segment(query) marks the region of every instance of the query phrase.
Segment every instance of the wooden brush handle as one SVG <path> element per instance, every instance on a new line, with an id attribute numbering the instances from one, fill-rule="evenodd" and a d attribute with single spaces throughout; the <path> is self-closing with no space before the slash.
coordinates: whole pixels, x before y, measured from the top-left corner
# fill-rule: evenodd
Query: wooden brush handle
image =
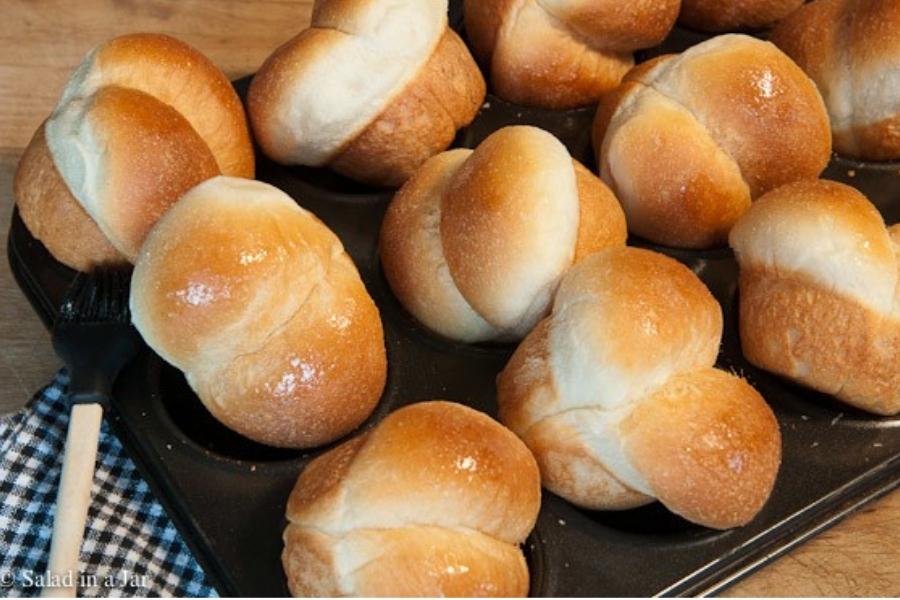
<path id="1" fill-rule="evenodd" d="M 71 582 L 71 585 L 43 588 L 42 597 L 75 597 L 79 575 L 78 570 L 78 559 L 86 521 L 94 475 L 98 441 L 103 412 L 100 404 L 75 404 L 72 409 L 65 446 L 65 451 L 53 525 L 52 541 L 48 568 L 53 580 Z"/>

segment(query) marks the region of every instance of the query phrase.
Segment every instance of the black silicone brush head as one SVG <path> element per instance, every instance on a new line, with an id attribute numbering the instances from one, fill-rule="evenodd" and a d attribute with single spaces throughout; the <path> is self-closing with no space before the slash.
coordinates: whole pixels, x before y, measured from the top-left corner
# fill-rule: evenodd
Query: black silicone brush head
<path id="1" fill-rule="evenodd" d="M 71 378 L 69 387 L 73 402 L 97 402 L 106 404 L 114 380 L 121 368 L 135 356 L 140 346 L 140 337 L 132 325 L 129 307 L 130 271 L 120 268 L 102 267 L 90 272 L 77 274 L 60 307 L 60 312 L 53 331 L 53 349 L 67 365 Z"/>
<path id="2" fill-rule="evenodd" d="M 73 281 L 60 308 L 59 323 L 92 323 L 109 322 L 131 324 L 131 317 L 129 308 L 130 272 L 122 268 L 108 267 L 100 267 L 90 272 L 80 272 Z"/>

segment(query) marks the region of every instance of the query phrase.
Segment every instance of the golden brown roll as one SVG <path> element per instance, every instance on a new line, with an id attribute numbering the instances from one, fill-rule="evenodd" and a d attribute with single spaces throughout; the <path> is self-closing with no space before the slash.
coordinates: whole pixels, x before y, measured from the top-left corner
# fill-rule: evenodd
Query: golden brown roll
<path id="1" fill-rule="evenodd" d="M 187 381 L 211 414 L 228 427 L 256 441 L 274 446 L 300 448 L 321 445 L 352 431 L 374 410 L 386 380 L 386 357 L 380 317 L 353 264 L 337 237 L 321 222 L 278 189 L 260 182 L 219 176 L 194 187 L 158 222 L 146 240 L 135 266 L 130 301 L 134 323 L 150 347 L 185 374 Z"/>
<path id="2" fill-rule="evenodd" d="M 870 160 L 900 160 L 900 32 L 900 0 L 819 0 L 801 8 L 773 30 L 771 40 L 799 64 L 819 87 L 830 115 L 836 151 L 849 156 Z"/>
<path id="3" fill-rule="evenodd" d="M 732 230 L 730 241 L 740 265 L 740 331 L 744 354 L 753 364 L 829 394 L 866 411 L 886 415 L 900 413 L 900 224 L 887 229 L 879 212 L 858 190 L 839 183 L 823 180 L 798 182 L 776 189 L 760 199 Z"/>
<path id="4" fill-rule="evenodd" d="M 490 75 L 494 92 L 502 98 L 519 104 L 561 109 L 595 103 L 602 93 L 615 87 L 634 63 L 632 52 L 638 49 L 652 47 L 662 42 L 672 28 L 678 15 L 680 0 L 635 0 L 628 2 L 613 0 L 466 0 L 464 7 L 466 28 L 474 53 Z"/>
<path id="5" fill-rule="evenodd" d="M 529 573 L 520 546 L 533 527 L 540 507 L 540 474 L 528 449 L 512 433 L 486 415 L 459 404 L 437 401 L 412 404 L 391 414 L 374 429 L 340 445 L 311 462 L 303 471 L 288 501 L 282 561 L 293 596 L 416 596 L 420 597 L 523 596 L 528 593 Z"/>
<path id="6" fill-rule="evenodd" d="M 679 23 L 695 29 L 712 32 L 721 32 L 742 29 L 758 29 L 770 26 L 789 15 L 803 5 L 805 0 L 732 0 L 725 2 L 718 0 L 682 0 L 682 4 Z"/>
<path id="7" fill-rule="evenodd" d="M 61 262 L 82 271 L 101 263 L 134 261 L 144 238 L 157 219 L 186 191 L 203 180 L 221 174 L 243 177 L 254 176 L 254 157 L 244 112 L 236 93 L 224 75 L 200 52 L 173 38 L 156 34 L 133 34 L 116 38 L 93 49 L 72 75 L 53 114 L 37 131 L 19 163 L 14 185 L 17 206 L 28 229 Z"/>
<path id="8" fill-rule="evenodd" d="M 395 187 L 401 185 L 426 159 L 449 147 L 459 128 L 470 123 L 484 102 L 485 82 L 462 40 L 448 27 L 447 0 L 315 0 L 311 27 L 277 49 L 258 70 L 249 90 L 248 109 L 256 138 L 266 155 L 280 163 L 328 167 L 351 178 L 374 185 Z"/>
<path id="9" fill-rule="evenodd" d="M 623 213 L 611 192 L 600 180 L 571 158 L 564 146 L 553 135 L 531 126 L 506 127 L 489 136 L 476 150 L 459 149 L 441 154 L 426 162 L 392 200 L 383 223 L 380 241 L 383 270 L 398 300 L 426 327 L 444 336 L 464 342 L 522 338 L 546 312 L 561 274 L 572 264 L 599 248 L 624 244 L 627 233 Z"/>
<path id="10" fill-rule="evenodd" d="M 790 59 L 771 44 L 744 35 L 724 35 L 700 43 L 682 54 L 663 56 L 643 64 L 630 73 L 620 87 L 603 97 L 594 124 L 594 144 L 602 177 L 623 204 L 630 231 L 649 240 L 669 246 L 703 248 L 726 243 L 729 230 L 756 197 L 782 184 L 819 175 L 830 161 L 831 138 L 827 111 L 813 83 Z"/>
<path id="11" fill-rule="evenodd" d="M 562 280 L 550 315 L 523 341 L 498 379 L 498 399 L 501 421 L 523 439 L 537 458 L 544 486 L 579 506 L 595 509 L 626 509 L 657 500 L 686 519 L 709 527 L 723 529 L 745 524 L 757 514 L 770 494 L 780 464 L 781 446 L 777 421 L 762 397 L 744 379 L 714 368 L 721 338 L 722 318 L 720 306 L 698 278 L 680 262 L 650 251 L 632 248 L 610 248 L 594 254 L 571 269 Z"/>

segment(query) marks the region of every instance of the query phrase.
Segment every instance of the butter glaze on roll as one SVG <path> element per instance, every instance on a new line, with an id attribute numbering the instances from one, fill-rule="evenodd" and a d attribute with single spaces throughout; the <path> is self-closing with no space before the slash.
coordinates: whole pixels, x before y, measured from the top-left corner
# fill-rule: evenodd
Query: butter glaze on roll
<path id="1" fill-rule="evenodd" d="M 723 329 L 720 306 L 698 278 L 683 264 L 657 253 L 635 248 L 610 248 L 593 254 L 571 269 L 562 280 L 550 315 L 523 341 L 498 379 L 498 400 L 501 421 L 523 439 L 537 458 L 544 487 L 580 506 L 600 510 L 627 509 L 658 500 L 675 513 L 701 525 L 722 529 L 746 524 L 759 512 L 771 492 L 780 463 L 781 445 L 777 421 L 761 396 L 744 379 L 714 368 Z"/>
<path id="2" fill-rule="evenodd" d="M 464 342 L 522 338 L 547 311 L 559 279 L 566 269 L 591 252 L 612 245 L 624 245 L 627 233 L 621 208 L 603 183 L 569 155 L 565 147 L 551 134 L 531 126 L 506 127 L 489 136 L 476 150 L 461 149 L 443 153 L 426 162 L 392 200 L 381 229 L 380 250 L 385 274 L 398 300 L 426 327 L 444 336 Z"/>
<path id="3" fill-rule="evenodd" d="M 159 221 L 146 240 L 134 270 L 130 302 L 134 323 L 150 347 L 182 372 L 209 412 L 226 426 L 255 441 L 279 447 L 303 448 L 322 445 L 352 431 L 372 412 L 381 395 L 386 380 L 386 357 L 380 315 L 338 238 L 312 214 L 296 205 L 290 197 L 270 185 L 244 179 L 216 177 L 192 189 Z"/>
<path id="4" fill-rule="evenodd" d="M 465 0 L 466 30 L 476 56 L 490 75 L 494 92 L 503 99 L 525 105 L 562 109 L 595 103 L 602 93 L 615 87 L 634 64 L 633 51 L 661 44 L 674 25 L 680 5 L 680 0 L 634 0 L 626 3 L 616 0 Z"/>
<path id="5" fill-rule="evenodd" d="M 720 32 L 744 29 L 760 29 L 774 24 L 802 6 L 805 0 L 730 0 L 726 2 L 719 0 L 682 0 L 682 6 L 679 18 L 679 23 L 695 29 L 712 32 Z"/>
<path id="6" fill-rule="evenodd" d="M 831 395 L 866 411 L 885 415 L 900 414 L 900 223 L 887 229 L 878 211 L 859 191 L 839 183 L 822 180 L 795 183 L 778 189 L 761 198 L 732 231 L 730 240 L 740 265 L 740 330 L 744 355 L 754 364 Z"/>
<path id="7" fill-rule="evenodd" d="M 257 141 L 268 156 L 281 163 L 329 167 L 353 179 L 379 186 L 399 186 L 428 158 L 448 147 L 459 128 L 470 123 L 484 101 L 485 82 L 462 40 L 448 27 L 447 0 L 317 0 L 314 4 L 311 27 L 276 50 L 259 69 L 249 89 L 248 108 Z"/>
<path id="8" fill-rule="evenodd" d="M 771 40 L 799 64 L 818 85 L 829 111 L 836 150 L 843 155 L 869 160 L 900 160 L 900 0 L 818 0 L 801 8 L 773 30 Z"/>
<path id="9" fill-rule="evenodd" d="M 705 248 L 726 243 L 729 230 L 754 199 L 775 187 L 800 179 L 817 177 L 827 165 L 832 148 L 828 114 L 814 83 L 788 57 L 771 44 L 743 35 L 724 35 L 703 42 L 678 55 L 661 56 L 635 68 L 617 89 L 602 98 L 594 124 L 594 144 L 601 176 L 623 204 L 630 231 L 653 242 L 674 247 Z"/>
<path id="10" fill-rule="evenodd" d="M 520 547 L 534 526 L 540 506 L 540 478 L 534 459 L 518 438 L 490 417 L 460 404 L 436 401 L 414 404 L 395 411 L 372 430 L 338 446 L 311 462 L 300 476 L 288 502 L 282 559 L 290 590 L 294 596 L 411 596 L 415 597 L 524 596 L 528 593 L 528 568 Z"/>
<path id="11" fill-rule="evenodd" d="M 241 177 L 254 176 L 254 157 L 242 104 L 225 76 L 200 52 L 173 38 L 155 34 L 133 34 L 116 38 L 92 50 L 72 75 L 53 114 L 38 130 L 22 157 L 13 186 L 20 214 L 31 232 L 60 261 L 81 271 L 101 263 L 134 262 L 143 239 L 153 224 L 184 192 L 203 180 L 222 174 Z"/>

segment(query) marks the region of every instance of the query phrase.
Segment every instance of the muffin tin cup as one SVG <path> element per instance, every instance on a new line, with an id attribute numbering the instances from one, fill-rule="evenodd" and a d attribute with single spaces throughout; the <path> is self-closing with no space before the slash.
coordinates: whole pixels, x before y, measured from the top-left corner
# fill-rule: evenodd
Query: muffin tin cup
<path id="1" fill-rule="evenodd" d="M 699 251 L 672 250 L 634 239 L 628 243 L 661 251 L 687 264 L 707 285 L 723 307 L 725 327 L 718 366 L 745 376 L 773 407 L 783 436 L 783 463 L 770 500 L 749 526 L 719 532 L 684 521 L 657 503 L 624 512 L 600 512 L 581 509 L 545 490 L 537 526 L 523 547 L 531 572 L 531 595 L 630 596 L 713 594 L 817 533 L 856 508 L 900 485 L 900 419 L 871 416 L 749 365 L 741 353 L 737 324 L 737 266 L 728 248 Z M 301 470 L 311 459 L 342 441 L 308 451 L 273 449 L 239 437 L 212 418 L 177 370 L 146 349 L 119 375 L 108 419 L 221 595 L 287 595 L 280 559 L 286 499 Z M 442 399 L 457 401 L 497 416 L 495 377 L 513 353 L 514 345 L 465 345 L 441 338 L 422 328 L 394 298 L 381 270 L 377 249 L 380 224 L 393 192 L 366 188 L 326 170 L 279 166 L 258 154 L 257 177 L 282 189 L 329 225 L 344 242 L 382 314 L 389 365 L 387 388 L 375 412 L 352 436 L 401 406 L 421 400 Z M 593 108 L 551 111 L 516 106 L 490 96 L 473 124 L 460 132 L 454 145 L 472 147 L 504 124 L 533 124 L 553 132 L 588 168 L 597 169 L 589 141 Z M 9 234 L 8 255 L 12 273 L 36 312 L 50 329 L 74 272 L 54 260 L 14 213 Z M 890 223 L 900 221 L 900 164 L 868 164 L 835 156 L 824 176 L 853 185 L 868 195 Z M 709 36 L 678 29 L 662 47 L 641 53 L 641 57 L 680 50 Z M 453 4 L 451 23 L 460 23 L 458 5 Z M 243 96 L 248 80 L 235 83 Z"/>

